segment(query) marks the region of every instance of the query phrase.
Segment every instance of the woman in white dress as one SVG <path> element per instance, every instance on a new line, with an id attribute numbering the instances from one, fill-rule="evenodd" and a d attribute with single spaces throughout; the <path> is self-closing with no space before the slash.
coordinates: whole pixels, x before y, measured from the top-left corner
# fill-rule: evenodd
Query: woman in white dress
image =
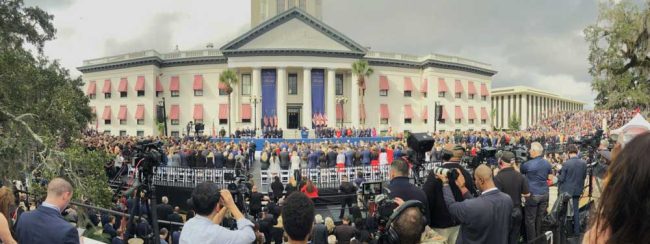
<path id="1" fill-rule="evenodd" d="M 295 171 L 300 169 L 300 165 L 301 161 L 299 156 L 298 155 L 297 151 L 292 151 L 291 154 L 290 161 L 291 163 L 290 168 L 291 172 L 295 172 Z"/>
<path id="2" fill-rule="evenodd" d="M 381 151 L 379 155 L 379 164 L 382 165 L 387 165 L 388 163 L 386 150 L 385 148 L 381 148 Z"/>
<path id="3" fill-rule="evenodd" d="M 279 175 L 281 169 L 280 166 L 280 162 L 279 158 L 275 152 L 274 152 L 269 160 L 270 165 L 269 167 L 269 171 L 270 171 L 272 176 Z"/>

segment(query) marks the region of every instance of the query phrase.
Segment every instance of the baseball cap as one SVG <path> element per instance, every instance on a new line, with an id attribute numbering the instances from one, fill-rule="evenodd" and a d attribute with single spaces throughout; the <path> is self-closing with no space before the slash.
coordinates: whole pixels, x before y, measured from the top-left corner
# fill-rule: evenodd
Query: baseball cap
<path id="1" fill-rule="evenodd" d="M 507 151 L 505 151 L 501 153 L 501 155 L 500 159 L 506 163 L 513 163 L 515 158 L 515 157 L 514 153 Z"/>

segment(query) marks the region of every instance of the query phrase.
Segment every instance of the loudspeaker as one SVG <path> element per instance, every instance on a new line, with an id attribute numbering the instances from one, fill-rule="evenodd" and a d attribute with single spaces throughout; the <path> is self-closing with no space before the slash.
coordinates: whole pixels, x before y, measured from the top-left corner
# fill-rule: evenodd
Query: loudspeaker
<path id="1" fill-rule="evenodd" d="M 426 133 L 411 133 L 407 139 L 407 146 L 417 152 L 424 153 L 422 152 L 430 151 L 433 146 L 435 141 L 433 137 L 432 137 Z"/>
<path id="2" fill-rule="evenodd" d="M 441 105 L 437 105 L 436 108 L 435 114 L 435 118 L 437 121 L 441 121 L 442 119 L 442 114 L 443 106 Z"/>
<path id="3" fill-rule="evenodd" d="M 157 105 L 156 108 L 156 114 L 157 122 L 159 123 L 163 123 L 165 121 L 164 114 L 164 110 L 163 106 Z"/>

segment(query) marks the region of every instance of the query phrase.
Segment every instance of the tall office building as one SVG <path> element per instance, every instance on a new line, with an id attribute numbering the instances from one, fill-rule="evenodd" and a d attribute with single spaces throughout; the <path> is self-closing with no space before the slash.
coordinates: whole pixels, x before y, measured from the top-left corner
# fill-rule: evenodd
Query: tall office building
<path id="1" fill-rule="evenodd" d="M 322 21 L 322 0 L 251 0 L 251 28 L 252 28 L 269 19 L 291 8 L 296 7 L 301 9 L 317 19 Z"/>

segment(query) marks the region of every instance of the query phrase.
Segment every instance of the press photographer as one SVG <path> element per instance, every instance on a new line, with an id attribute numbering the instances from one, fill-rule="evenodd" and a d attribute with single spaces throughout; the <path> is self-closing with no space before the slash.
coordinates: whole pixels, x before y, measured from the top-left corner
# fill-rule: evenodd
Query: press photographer
<path id="1" fill-rule="evenodd" d="M 523 175 L 516 170 L 515 171 L 514 165 L 516 164 L 515 155 L 513 152 L 505 151 L 500 154 L 499 161 L 499 172 L 494 178 L 495 186 L 501 191 L 509 195 L 512 201 L 513 205 L 511 216 L 511 223 L 509 233 L 509 238 L 508 243 L 513 244 L 519 243 L 519 241 L 521 234 L 521 227 L 523 223 L 523 212 L 522 197 L 527 197 L 530 195 L 527 182 Z"/>
<path id="2" fill-rule="evenodd" d="M 255 234 L 253 230 L 253 223 L 244 217 L 242 213 L 237 207 L 230 192 L 224 189 L 220 191 L 215 183 L 209 182 L 204 182 L 196 186 L 188 203 L 190 203 L 197 215 L 186 223 L 183 228 L 180 238 L 180 243 L 216 243 L 220 244 L 225 243 L 252 243 L 255 239 Z M 228 211 L 235 220 L 237 225 L 237 230 L 229 230 L 220 225 L 223 220 Z"/>

